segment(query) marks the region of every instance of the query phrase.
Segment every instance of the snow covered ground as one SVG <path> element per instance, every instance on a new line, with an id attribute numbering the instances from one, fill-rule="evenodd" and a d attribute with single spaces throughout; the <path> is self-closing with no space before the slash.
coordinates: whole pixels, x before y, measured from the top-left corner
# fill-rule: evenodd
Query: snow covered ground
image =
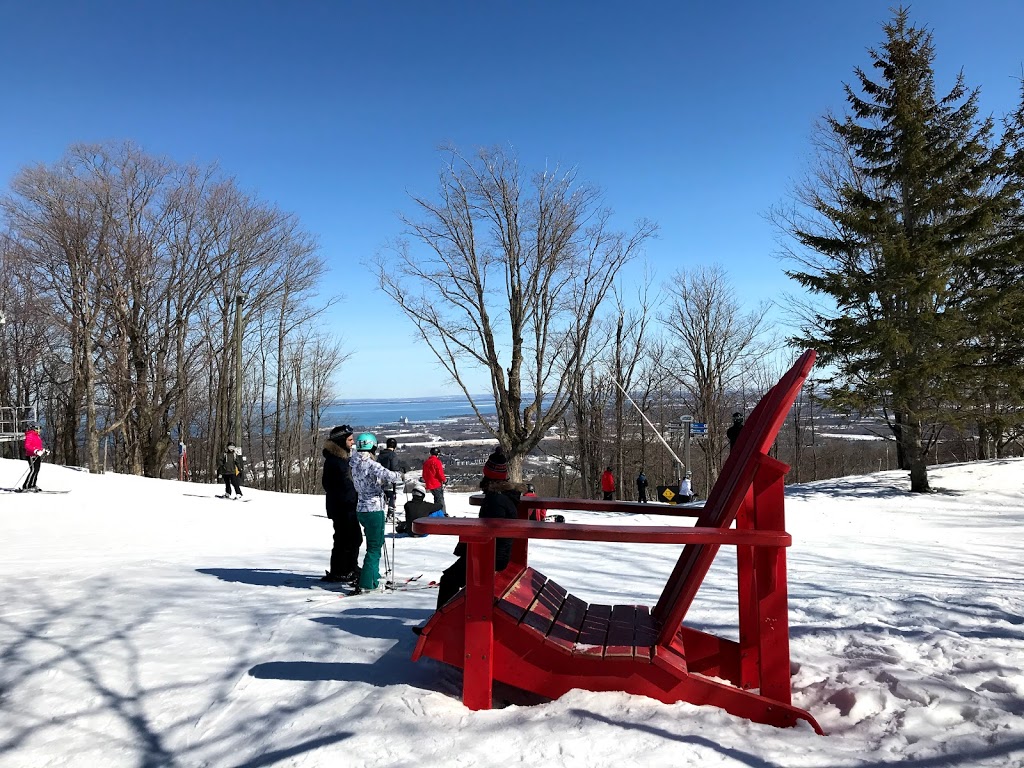
<path id="1" fill-rule="evenodd" d="M 497 709 L 471 713 L 459 703 L 460 674 L 431 660 L 409 661 L 416 637 L 409 629 L 432 613 L 435 590 L 343 598 L 318 587 L 332 537 L 321 498 L 247 491 L 248 503 L 211 498 L 219 488 L 115 475 L 95 476 L 45 464 L 39 480 L 42 488 L 71 489 L 69 495 L 0 495 L 0 767 L 59 766 L 609 766 L 911 766 L 1024 767 L 1024 584 L 1020 578 L 1024 529 L 1023 459 L 933 468 L 934 495 L 909 496 L 906 473 L 890 472 L 792 487 L 787 490 L 792 640 L 795 704 L 811 711 L 830 736 L 818 737 L 807 727 L 785 730 L 750 723 L 713 708 L 663 704 L 639 696 L 575 691 L 554 702 L 536 703 L 508 688 L 496 689 Z M 534 542 L 530 556 L 540 569 L 587 600 L 652 603 L 677 554 L 670 546 Z M 734 625 L 734 575 L 724 549 L 691 614 L 691 622 L 721 631 Z M 432 536 L 394 542 L 398 575 L 435 577 L 451 560 L 452 539 Z M 26 465 L 1 460 L 0 486 L 12 486 Z M 473 514 L 465 495 L 445 494 L 454 514 Z M 616 516 L 616 524 L 666 522 L 669 518 Z M 570 521 L 592 519 L 586 514 L 565 513 Z"/>

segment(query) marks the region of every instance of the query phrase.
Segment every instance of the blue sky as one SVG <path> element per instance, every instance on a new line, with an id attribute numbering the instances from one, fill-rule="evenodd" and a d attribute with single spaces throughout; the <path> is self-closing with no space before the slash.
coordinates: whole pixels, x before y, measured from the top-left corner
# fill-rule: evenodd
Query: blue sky
<path id="1" fill-rule="evenodd" d="M 620 229 L 642 216 L 658 221 L 661 234 L 646 249 L 646 260 L 659 283 L 678 267 L 717 263 L 727 267 L 740 294 L 754 303 L 793 290 L 775 257 L 775 234 L 763 214 L 781 200 L 810 159 L 809 134 L 825 110 L 843 110 L 842 83 L 852 81 L 854 66 L 868 66 L 867 48 L 879 45 L 892 0 L 700 3 L 514 2 L 76 2 L 0 0 L 0 186 L 25 164 L 55 161 L 73 142 L 132 139 L 154 154 L 218 164 L 242 186 L 298 215 L 306 229 L 318 237 L 331 272 L 323 291 L 347 297 L 325 322 L 342 333 L 351 356 L 338 383 L 341 397 L 427 396 L 455 391 L 406 320 L 380 292 L 363 263 L 400 232 L 397 211 L 413 211 L 407 194 L 434 191 L 442 141 L 465 147 L 510 143 L 528 170 L 555 163 L 578 166 L 581 177 L 602 186 Z M 1019 0 L 930 0 L 911 5 L 911 19 L 935 32 L 938 86 L 945 90 L 962 67 L 969 85 L 982 87 L 981 110 L 1000 116 L 1016 106 L 1024 61 L 1024 3 Z M 626 287 L 642 279 L 642 263 L 622 275 Z"/>

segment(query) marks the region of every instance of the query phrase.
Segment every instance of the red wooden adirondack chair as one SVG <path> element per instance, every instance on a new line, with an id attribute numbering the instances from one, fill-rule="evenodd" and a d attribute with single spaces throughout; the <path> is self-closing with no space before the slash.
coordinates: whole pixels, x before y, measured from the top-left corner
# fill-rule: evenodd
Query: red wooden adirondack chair
<path id="1" fill-rule="evenodd" d="M 490 709 L 493 679 L 554 699 L 574 688 L 642 694 L 669 703 L 680 701 L 718 706 L 735 715 L 777 726 L 792 726 L 802 719 L 823 733 L 811 714 L 791 705 L 787 586 L 785 550 L 792 538 L 785 532 L 783 478 L 789 467 L 767 455 L 816 357 L 808 350 L 753 409 L 694 527 L 554 524 L 526 520 L 532 508 L 608 511 L 634 506 L 627 503 L 528 497 L 521 500 L 518 520 L 422 518 L 412 525 L 417 532 L 459 535 L 467 548 L 467 587 L 430 618 L 422 631 L 412 659 L 425 655 L 463 669 L 463 702 L 471 709 Z M 656 606 L 588 604 L 527 565 L 530 538 L 683 544 L 683 550 Z M 685 626 L 682 622 L 718 551 L 720 545 L 737 546 L 739 641 L 723 638 Z M 494 573 L 495 537 L 515 539 L 510 565 L 500 573 Z M 644 504 L 643 513 L 692 514 L 693 510 Z"/>

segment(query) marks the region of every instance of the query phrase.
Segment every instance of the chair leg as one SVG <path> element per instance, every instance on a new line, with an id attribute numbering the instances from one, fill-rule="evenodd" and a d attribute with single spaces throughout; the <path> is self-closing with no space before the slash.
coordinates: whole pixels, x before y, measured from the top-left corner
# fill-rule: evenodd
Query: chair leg
<path id="1" fill-rule="evenodd" d="M 467 546 L 467 582 L 465 596 L 465 655 L 463 689 L 463 703 L 471 710 L 491 709 L 492 703 L 494 639 L 493 614 L 495 572 L 495 555 L 494 540 L 470 541 L 463 540 Z"/>

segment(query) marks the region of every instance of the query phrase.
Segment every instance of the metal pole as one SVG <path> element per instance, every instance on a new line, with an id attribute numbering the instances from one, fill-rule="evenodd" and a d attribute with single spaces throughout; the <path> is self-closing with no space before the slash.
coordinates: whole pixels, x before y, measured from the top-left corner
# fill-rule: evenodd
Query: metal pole
<path id="1" fill-rule="evenodd" d="M 236 296 L 235 339 L 236 343 L 235 366 L 236 393 L 235 408 L 235 434 L 234 438 L 235 446 L 240 449 L 242 444 L 241 413 L 242 387 L 242 327 L 241 318 L 244 295 L 239 292 Z"/>
<path id="2" fill-rule="evenodd" d="M 684 447 L 685 469 L 690 469 L 690 455 L 691 433 L 691 424 L 693 423 L 687 420 L 684 438 Z M 683 477 L 683 471 L 682 467 L 679 471 L 678 483 L 681 488 Z"/>
<path id="3" fill-rule="evenodd" d="M 637 405 L 618 381 L 612 376 L 612 381 L 617 385 L 630 403 L 653 431 L 679 465 L 683 462 L 678 457 L 658 430 Z"/>

